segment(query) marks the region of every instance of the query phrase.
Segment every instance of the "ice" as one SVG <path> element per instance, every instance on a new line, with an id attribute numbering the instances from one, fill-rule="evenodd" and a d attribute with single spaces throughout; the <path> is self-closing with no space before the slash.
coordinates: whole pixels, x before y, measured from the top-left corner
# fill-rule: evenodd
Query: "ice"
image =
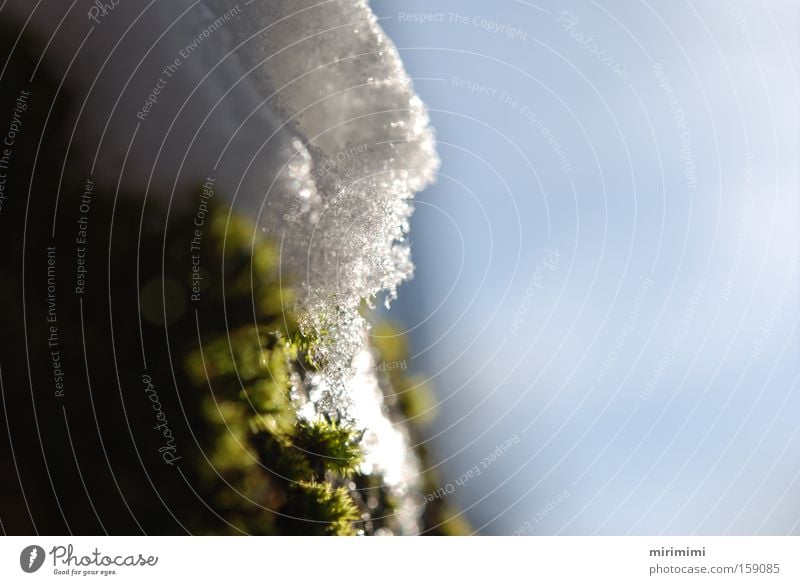
<path id="1" fill-rule="evenodd" d="M 415 94 L 395 48 L 383 33 L 366 2 L 320 2 L 313 0 L 281 0 L 266 3 L 236 27 L 236 44 L 245 69 L 252 71 L 262 91 L 307 148 L 298 155 L 306 165 L 308 151 L 313 165 L 309 172 L 315 183 L 313 213 L 262 213 L 261 224 L 267 233 L 281 233 L 283 266 L 303 284 L 300 311 L 304 328 L 318 337 L 317 359 L 323 364 L 331 388 L 321 407 L 347 414 L 350 400 L 346 382 L 352 375 L 351 361 L 362 347 L 366 321 L 358 314 L 362 303 L 385 293 L 387 300 L 395 298 L 397 286 L 414 272 L 407 237 L 412 195 L 431 181 L 438 165 L 432 132 L 424 105 Z M 220 14 L 229 4 L 215 0 L 211 3 Z M 266 200 L 285 195 L 271 191 Z"/>

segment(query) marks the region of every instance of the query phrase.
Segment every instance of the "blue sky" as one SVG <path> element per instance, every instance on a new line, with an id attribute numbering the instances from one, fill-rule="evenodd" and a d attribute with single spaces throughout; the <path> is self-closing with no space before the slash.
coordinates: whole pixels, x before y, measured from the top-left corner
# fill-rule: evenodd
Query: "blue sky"
<path id="1" fill-rule="evenodd" d="M 476 528 L 486 533 L 575 534 L 703 534 L 800 533 L 800 437 L 796 432 L 800 398 L 798 186 L 798 6 L 790 2 L 652 3 L 642 2 L 556 3 L 409 0 L 371 2 L 395 42 L 436 127 L 442 164 L 437 184 L 420 195 L 412 227 L 416 279 L 402 287 L 391 314 L 407 325 L 415 352 L 413 367 L 429 376 L 440 400 L 438 421 L 428 430 L 445 485 L 478 465 L 482 472 L 457 486 L 452 495 Z M 512 435 L 520 441 L 483 468 L 480 463 Z"/>

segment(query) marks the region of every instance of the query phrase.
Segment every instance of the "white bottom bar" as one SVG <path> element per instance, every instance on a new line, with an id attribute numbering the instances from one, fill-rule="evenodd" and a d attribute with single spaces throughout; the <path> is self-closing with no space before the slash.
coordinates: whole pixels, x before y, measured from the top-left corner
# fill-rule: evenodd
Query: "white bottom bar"
<path id="1" fill-rule="evenodd" d="M 800 582 L 800 537 L 551 537 L 393 538 L 147 537 L 5 537 L 0 540 L 0 583 L 105 582 L 120 584 L 153 582 L 208 583 L 225 581 L 230 584 L 256 582 L 409 584 L 413 583 L 592 583 L 637 584 L 704 583 L 779 584 Z"/>

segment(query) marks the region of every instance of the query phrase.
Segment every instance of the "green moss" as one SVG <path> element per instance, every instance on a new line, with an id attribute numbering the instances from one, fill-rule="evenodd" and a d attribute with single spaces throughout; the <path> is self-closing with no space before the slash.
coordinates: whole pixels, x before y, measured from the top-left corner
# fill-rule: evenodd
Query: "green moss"
<path id="1" fill-rule="evenodd" d="M 282 525 L 286 527 L 286 534 L 327 535 L 355 535 L 357 531 L 355 524 L 359 519 L 359 512 L 347 490 L 342 487 L 332 487 L 329 483 L 301 482 L 292 486 L 290 490 L 290 500 L 286 508 L 287 517 L 282 519 Z M 302 521 L 309 518 L 316 519 L 312 522 Z"/>
<path id="2" fill-rule="evenodd" d="M 336 422 L 320 421 L 299 424 L 294 444 L 305 453 L 311 463 L 317 477 L 322 478 L 326 473 L 335 474 L 344 478 L 349 477 L 356 471 L 356 466 L 361 462 L 362 452 L 359 443 L 362 434 L 352 427 L 342 426 Z"/>

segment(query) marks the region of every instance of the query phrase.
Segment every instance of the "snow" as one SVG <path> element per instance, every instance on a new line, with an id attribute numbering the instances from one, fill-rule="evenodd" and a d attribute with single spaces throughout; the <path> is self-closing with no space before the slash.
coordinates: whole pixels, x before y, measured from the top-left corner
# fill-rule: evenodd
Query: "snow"
<path id="1" fill-rule="evenodd" d="M 289 191 L 290 210 L 301 208 L 309 212 L 283 214 L 286 205 L 262 213 L 261 224 L 267 233 L 282 233 L 283 266 L 302 282 L 302 325 L 319 337 L 319 360 L 325 365 L 331 388 L 325 404 L 328 409 L 346 411 L 349 398 L 345 382 L 352 374 L 350 362 L 363 345 L 364 320 L 358 314 L 363 299 L 372 300 L 384 291 L 389 299 L 395 298 L 397 286 L 413 273 L 407 237 L 412 195 L 431 181 L 438 164 L 427 112 L 413 90 L 396 50 L 380 28 L 366 2 L 330 2 L 283 0 L 270 2 L 236 28 L 237 42 L 244 43 L 239 53 L 247 70 L 254 68 L 262 88 L 295 134 L 303 138 L 305 149 L 298 154 L 314 181 L 308 196 Z M 212 2 L 218 13 L 227 4 L 217 0 Z M 271 191 L 268 199 L 285 195 Z"/>

